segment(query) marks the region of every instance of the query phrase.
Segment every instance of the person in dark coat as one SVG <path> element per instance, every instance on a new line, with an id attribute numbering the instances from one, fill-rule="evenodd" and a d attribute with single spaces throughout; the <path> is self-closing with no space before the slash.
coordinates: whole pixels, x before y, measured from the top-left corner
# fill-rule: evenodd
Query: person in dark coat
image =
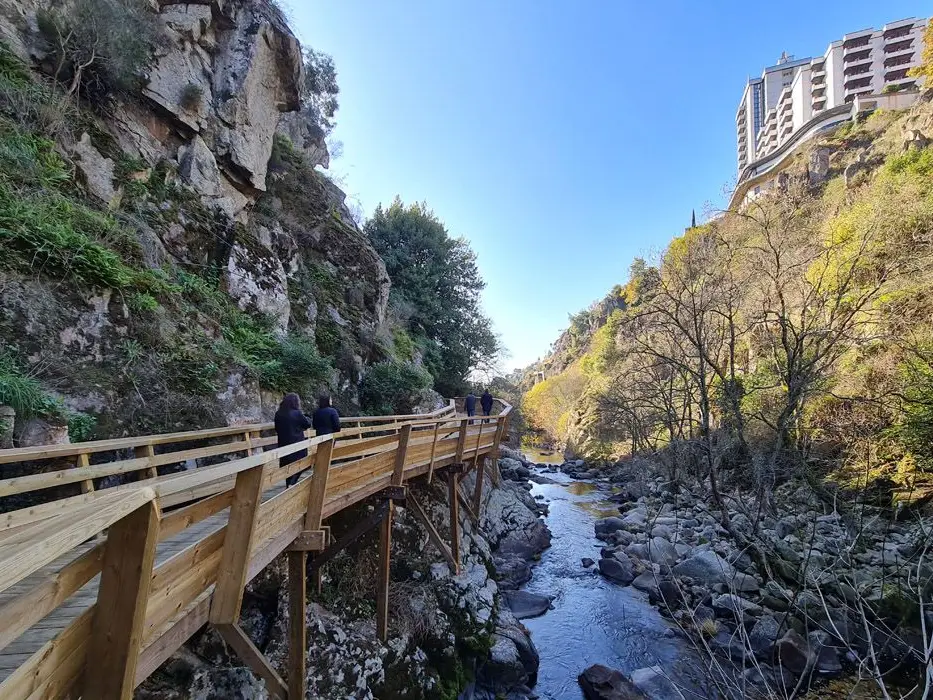
<path id="1" fill-rule="evenodd" d="M 274 424 L 277 437 L 277 446 L 281 447 L 306 440 L 305 431 L 312 426 L 312 421 L 302 412 L 300 397 L 295 393 L 287 393 L 283 399 L 275 415 Z M 283 467 L 308 456 L 307 450 L 303 449 L 292 453 L 281 458 L 279 464 Z M 296 483 L 303 471 L 286 478 L 286 484 L 290 486 Z"/>
<path id="2" fill-rule="evenodd" d="M 331 406 L 331 401 L 329 396 L 320 396 L 318 404 L 318 408 L 313 415 L 312 421 L 314 430 L 318 436 L 339 432 L 341 429 L 339 414 L 336 409 Z"/>
<path id="3" fill-rule="evenodd" d="M 476 410 L 476 402 L 477 398 L 471 390 L 465 398 L 464 402 L 464 406 L 468 417 L 474 417 Z"/>
<path id="4" fill-rule="evenodd" d="M 484 392 L 480 400 L 481 407 L 482 407 L 484 416 L 490 416 L 493 404 L 493 398 L 487 388 Z"/>

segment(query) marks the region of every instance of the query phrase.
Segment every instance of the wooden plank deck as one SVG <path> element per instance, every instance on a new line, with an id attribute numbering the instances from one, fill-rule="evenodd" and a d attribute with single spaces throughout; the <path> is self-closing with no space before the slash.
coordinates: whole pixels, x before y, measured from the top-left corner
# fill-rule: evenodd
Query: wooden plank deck
<path id="1" fill-rule="evenodd" d="M 0 652 L 0 683 L 33 654 L 63 630 L 81 614 L 96 602 L 100 577 L 99 573 L 68 599 L 65 603 L 41 620 Z M 227 524 L 229 508 L 187 528 L 158 544 L 156 559 L 156 566 L 163 563 L 176 554 Z M 49 578 L 97 544 L 97 539 L 85 543 L 24 579 L 0 594 L 0 606 L 29 591 L 40 582 Z M 285 487 L 279 484 L 263 493 L 263 502 L 282 492 Z"/>
<path id="2" fill-rule="evenodd" d="M 216 447 L 174 450 L 168 459 L 225 454 L 229 459 L 187 472 L 153 476 L 149 444 L 163 443 L 165 436 L 130 438 L 130 443 L 146 442 L 132 461 L 116 455 L 117 461 L 91 467 L 81 466 L 82 454 L 113 445 L 111 441 L 67 447 L 79 458 L 78 466 L 44 474 L 40 478 L 0 480 L 0 493 L 26 492 L 90 478 L 90 471 L 140 472 L 141 480 L 7 513 L 0 524 L 0 697 L 18 700 L 63 700 L 81 692 L 84 667 L 109 659 L 114 682 L 85 681 L 84 689 L 103 700 L 131 700 L 133 683 L 146 678 L 210 618 L 226 638 L 241 639 L 237 610 L 245 583 L 287 549 L 320 549 L 326 533 L 321 520 L 381 493 L 385 499 L 404 497 L 405 483 L 452 467 L 452 531 L 456 532 L 457 481 L 467 468 L 483 469 L 480 456 L 495 459 L 512 407 L 502 401 L 494 430 L 456 413 L 453 402 L 431 415 L 358 419 L 377 424 L 344 431 L 338 436 L 317 436 L 278 449 L 271 438 L 256 439 L 253 431 L 232 431 L 236 441 Z M 104 605 L 122 605 L 119 617 L 89 614 L 102 590 L 111 591 Z M 271 671 L 266 660 L 241 645 L 239 652 L 255 672 Z M 1 463 L 15 461 L 14 455 L 37 460 L 35 451 L 5 450 Z M 285 489 L 285 477 L 308 470 L 308 475 L 296 487 Z M 267 679 L 280 696 L 287 691 L 274 671 Z M 218 585 L 226 604 L 215 611 L 211 600 Z M 280 466 L 280 460 L 303 449 L 308 456 Z M 380 637 L 387 637 L 387 611 L 381 613 Z M 187 442 L 218 431 L 184 433 Z M 457 568 L 456 537 L 447 555 Z M 231 509 L 239 514 L 240 528 L 230 524 Z M 260 507 L 256 508 L 256 492 L 264 487 Z M 402 496 L 388 494 L 387 487 L 401 489 Z M 480 480 L 472 497 L 480 503 Z M 125 564 L 121 549 L 138 568 Z M 149 533 L 139 539 L 128 535 L 140 532 Z"/>

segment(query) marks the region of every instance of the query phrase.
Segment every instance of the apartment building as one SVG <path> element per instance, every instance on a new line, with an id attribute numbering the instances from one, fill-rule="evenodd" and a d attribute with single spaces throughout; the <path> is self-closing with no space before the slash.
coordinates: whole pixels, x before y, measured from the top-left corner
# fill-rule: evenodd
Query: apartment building
<path id="1" fill-rule="evenodd" d="M 918 81 L 907 74 L 912 67 L 919 65 L 927 19 L 910 18 L 887 24 L 880 29 L 867 29 L 847 34 L 842 39 L 832 42 L 821 57 L 796 60 L 784 54 L 775 65 L 765 68 L 760 78 L 750 79 L 746 84 L 736 116 L 738 168 L 740 174 L 750 164 L 772 153 L 790 140 L 795 133 L 825 116 L 834 117 L 839 108 L 852 103 L 858 97 L 916 89 Z"/>

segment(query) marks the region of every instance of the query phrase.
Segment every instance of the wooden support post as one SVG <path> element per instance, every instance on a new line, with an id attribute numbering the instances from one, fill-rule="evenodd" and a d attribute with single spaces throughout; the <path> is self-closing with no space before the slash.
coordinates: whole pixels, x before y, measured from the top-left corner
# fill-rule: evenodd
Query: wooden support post
<path id="1" fill-rule="evenodd" d="M 474 470 L 475 482 L 473 496 L 473 510 L 477 517 L 480 515 L 482 502 L 482 490 L 485 474 L 484 463 L 485 465 L 485 457 L 478 457 L 476 461 L 477 468 Z"/>
<path id="2" fill-rule="evenodd" d="M 390 570 L 391 534 L 394 504 L 391 500 L 386 500 L 388 510 L 380 525 L 379 556 L 377 589 L 376 593 L 377 601 L 376 626 L 378 638 L 383 642 L 387 642 L 388 634 L 388 621 Z"/>
<path id="3" fill-rule="evenodd" d="M 473 464 L 474 462 L 474 468 L 478 468 L 479 451 L 484 425 L 483 421 L 479 425 L 476 446 L 474 453 Z"/>
<path id="4" fill-rule="evenodd" d="M 288 676 L 288 700 L 304 700 L 306 692 L 306 602 L 307 589 L 306 552 L 290 551 L 288 554 L 289 578 L 289 653 Z"/>
<path id="5" fill-rule="evenodd" d="M 429 468 L 427 479 L 427 483 L 431 485 L 433 477 L 435 462 L 436 451 L 439 434 L 440 422 L 435 424 L 435 425 L 430 457 Z"/>
<path id="6" fill-rule="evenodd" d="M 454 462 L 454 464 L 462 464 L 463 456 L 466 440 L 469 419 L 462 419 L 460 429 Z"/>
<path id="7" fill-rule="evenodd" d="M 87 657 L 94 666 L 93 670 L 84 674 L 85 682 L 83 697 L 99 700 L 128 700 L 133 694 L 137 662 L 141 647 L 148 599 L 159 529 L 159 510 L 155 501 L 150 501 L 110 527 L 105 547 L 96 609 L 94 614 Z"/>
<path id="8" fill-rule="evenodd" d="M 86 453 L 79 453 L 76 458 L 76 468 L 83 468 L 89 466 L 89 455 Z M 80 482 L 80 487 L 81 493 L 88 493 L 94 490 L 93 480 L 89 479 Z"/>
<path id="9" fill-rule="evenodd" d="M 246 584 L 251 547 L 261 499 L 264 471 L 264 464 L 259 466 L 237 473 L 234 489 L 234 497 L 225 533 L 223 550 L 208 621 L 216 625 L 234 625 L 238 622 L 244 588 Z"/>
<path id="10" fill-rule="evenodd" d="M 447 475 L 450 518 L 451 546 L 451 554 L 455 562 L 455 574 L 460 574 L 460 552 L 459 521 L 458 478 L 455 472 L 448 470 Z"/>
<path id="11" fill-rule="evenodd" d="M 282 700 L 286 700 L 290 697 L 286 686 L 279 675 L 240 627 L 236 624 L 220 624 L 215 626 L 218 632 L 223 639 L 257 676 L 262 678 L 270 694 Z"/>
<path id="12" fill-rule="evenodd" d="M 494 485 L 498 486 L 500 482 L 498 463 L 498 458 L 501 441 L 506 431 L 508 419 L 508 415 L 497 421 L 498 425 L 490 455 L 492 480 Z"/>
<path id="13" fill-rule="evenodd" d="M 138 446 L 133 450 L 136 458 L 150 458 L 154 457 L 154 447 L 150 444 Z M 145 472 L 145 478 L 158 478 L 158 472 L 156 467 L 148 467 Z"/>
<path id="14" fill-rule="evenodd" d="M 244 433 L 244 439 L 248 446 L 247 451 L 247 455 L 254 455 L 262 452 L 262 447 L 254 446 L 254 442 L 260 439 L 261 435 L 259 431 L 248 431 Z"/>
<path id="15" fill-rule="evenodd" d="M 415 516 L 420 520 L 428 533 L 430 540 L 449 562 L 452 568 L 456 569 L 457 563 L 454 559 L 448 546 L 443 541 L 427 514 L 413 496 L 409 496 L 407 502 L 406 507 L 410 507 Z"/>
<path id="16" fill-rule="evenodd" d="M 320 530 L 322 526 L 323 507 L 325 498 L 331 459 L 335 440 L 331 439 L 317 445 L 308 504 L 308 509 L 305 517 L 304 530 Z"/>
<path id="17" fill-rule="evenodd" d="M 400 429 L 399 436 L 399 442 L 397 447 L 395 464 L 392 482 L 393 485 L 402 485 L 404 480 L 404 473 L 405 463 L 412 427 L 410 424 L 406 424 Z"/>

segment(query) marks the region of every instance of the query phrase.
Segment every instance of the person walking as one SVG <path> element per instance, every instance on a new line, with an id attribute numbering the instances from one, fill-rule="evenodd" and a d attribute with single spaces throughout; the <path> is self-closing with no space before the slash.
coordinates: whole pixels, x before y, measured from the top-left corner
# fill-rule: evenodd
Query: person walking
<path id="1" fill-rule="evenodd" d="M 331 400 L 329 396 L 323 395 L 319 398 L 317 410 L 313 413 L 312 422 L 316 435 L 325 435 L 339 432 L 341 429 L 340 419 L 338 411 L 331 406 Z"/>
<path id="2" fill-rule="evenodd" d="M 464 406 L 468 417 L 471 417 L 475 416 L 476 408 L 476 404 L 477 398 L 471 390 L 465 398 L 464 402 Z"/>
<path id="3" fill-rule="evenodd" d="M 299 395 L 295 393 L 287 393 L 283 399 L 274 417 L 274 424 L 277 437 L 277 446 L 282 447 L 306 440 L 305 431 L 312 426 L 312 421 L 301 411 L 301 401 Z M 303 449 L 282 457 L 279 462 L 281 468 L 308 456 L 307 449 Z M 296 483 L 304 470 L 287 478 L 285 483 L 290 486 Z"/>
<path id="4" fill-rule="evenodd" d="M 483 411 L 483 415 L 487 417 L 491 415 L 491 412 L 494 400 L 488 389 L 486 389 L 483 394 L 480 400 L 480 403 Z"/>

